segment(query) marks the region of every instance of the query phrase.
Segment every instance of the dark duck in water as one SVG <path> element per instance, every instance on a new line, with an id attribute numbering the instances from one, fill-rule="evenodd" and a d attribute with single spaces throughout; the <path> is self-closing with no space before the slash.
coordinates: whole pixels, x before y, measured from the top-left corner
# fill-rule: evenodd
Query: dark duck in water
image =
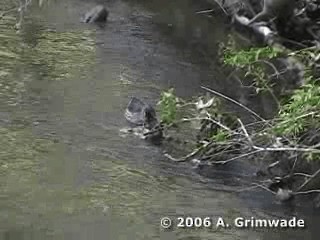
<path id="1" fill-rule="evenodd" d="M 156 113 L 153 107 L 137 98 L 133 97 L 130 101 L 125 111 L 125 117 L 130 123 L 135 125 L 138 126 L 143 126 L 149 130 L 156 126 L 158 123 L 158 121 L 156 117 Z"/>
<path id="2" fill-rule="evenodd" d="M 135 97 L 132 97 L 125 111 L 125 117 L 129 123 L 130 123 L 135 126 L 141 126 L 145 129 L 147 129 L 148 130 L 142 134 L 148 139 L 153 140 L 158 140 L 162 138 L 162 130 L 160 125 L 157 119 L 155 109 L 150 105 L 146 103 Z"/>
<path id="3" fill-rule="evenodd" d="M 87 23 L 105 23 L 107 20 L 109 13 L 107 9 L 102 5 L 98 5 L 86 13 L 82 20 L 82 22 Z"/>

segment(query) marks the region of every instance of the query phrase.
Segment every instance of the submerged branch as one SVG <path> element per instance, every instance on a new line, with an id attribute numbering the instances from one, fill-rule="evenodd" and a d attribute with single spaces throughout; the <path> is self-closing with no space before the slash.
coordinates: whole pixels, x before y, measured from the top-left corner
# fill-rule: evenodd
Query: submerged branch
<path id="1" fill-rule="evenodd" d="M 178 162 L 183 162 L 188 160 L 192 157 L 196 156 L 200 151 L 207 147 L 210 143 L 207 143 L 202 146 L 196 149 L 192 152 L 185 156 L 180 158 L 175 158 L 170 155 L 171 154 L 165 153 L 164 156 L 171 160 Z"/>
<path id="2" fill-rule="evenodd" d="M 262 152 L 261 150 L 258 150 L 254 151 L 244 154 L 241 155 L 224 161 L 212 161 L 212 163 L 217 164 L 225 164 L 231 162 L 235 160 L 237 160 L 241 158 L 247 157 L 251 155 L 253 155 L 257 153 Z"/>

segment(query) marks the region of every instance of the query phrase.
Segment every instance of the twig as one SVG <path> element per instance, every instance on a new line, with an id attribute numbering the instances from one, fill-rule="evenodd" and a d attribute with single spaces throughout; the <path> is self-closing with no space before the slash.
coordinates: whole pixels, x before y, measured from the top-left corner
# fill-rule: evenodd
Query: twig
<path id="1" fill-rule="evenodd" d="M 227 16 L 229 15 L 225 9 L 220 3 L 219 1 L 215 0 L 214 0 L 216 3 L 222 10 Z"/>
<path id="2" fill-rule="evenodd" d="M 252 122 L 245 125 L 247 127 L 258 125 L 264 123 L 262 124 L 266 124 L 266 123 L 266 121 L 254 121 L 256 122 Z M 241 129 L 241 125 L 239 128 L 236 129 L 240 130 Z M 267 123 L 269 126 L 270 124 L 271 123 Z"/>
<path id="3" fill-rule="evenodd" d="M 204 10 L 196 12 L 196 14 L 201 14 L 214 12 L 214 9 L 207 9 L 209 10 Z"/>
<path id="4" fill-rule="evenodd" d="M 320 153 L 320 149 L 310 148 L 303 148 L 295 147 L 297 148 L 291 147 L 281 147 L 277 148 L 263 147 L 253 146 L 253 148 L 257 150 L 268 151 L 275 152 L 288 151 L 303 152 L 307 152 Z"/>
<path id="5" fill-rule="evenodd" d="M 298 154 L 297 156 L 296 154 L 295 159 L 290 173 L 291 177 L 294 173 L 294 169 L 295 169 L 298 158 Z"/>
<path id="6" fill-rule="evenodd" d="M 320 168 L 307 180 L 298 188 L 297 192 L 301 191 L 304 187 L 308 184 L 320 174 Z"/>
<path id="7" fill-rule="evenodd" d="M 312 175 L 303 173 L 293 173 L 294 176 L 299 176 L 308 177 L 308 178 L 312 177 Z"/>
<path id="8" fill-rule="evenodd" d="M 257 60 L 254 62 L 252 63 L 260 63 L 260 62 L 264 63 L 269 66 L 273 69 L 275 73 L 273 73 L 277 76 L 281 75 L 280 74 L 278 70 L 275 66 L 275 65 L 268 61 L 264 60 Z"/>
<path id="9" fill-rule="evenodd" d="M 221 151 L 215 153 L 210 155 L 206 155 L 206 153 L 203 154 L 202 159 L 205 160 L 211 159 L 216 156 L 223 155 L 221 154 L 226 154 L 234 152 L 234 149 L 231 148 L 233 146 L 229 146 L 227 147 Z M 227 149 L 230 148 L 232 149 L 229 150 Z"/>
<path id="10" fill-rule="evenodd" d="M 272 191 L 266 187 L 262 185 L 256 183 L 252 183 L 252 185 L 259 187 L 275 195 L 277 194 L 273 191 Z"/>
<path id="11" fill-rule="evenodd" d="M 293 192 L 293 195 L 300 195 L 307 194 L 316 193 L 320 193 L 320 189 L 313 189 L 315 190 L 311 190 L 299 192 Z"/>
<path id="12" fill-rule="evenodd" d="M 273 69 L 277 77 L 278 78 L 280 74 L 276 67 L 270 62 L 265 60 L 257 60 L 252 64 L 259 63 L 263 63 L 267 65 Z M 278 98 L 277 98 L 272 90 L 268 84 L 264 81 L 263 82 L 264 86 L 268 91 L 269 92 L 276 103 L 279 109 L 280 104 Z"/>
<path id="13" fill-rule="evenodd" d="M 235 132 L 223 124 L 217 121 L 216 121 L 209 117 L 205 118 L 201 118 L 197 117 L 195 118 L 188 118 L 190 119 L 184 118 L 181 120 L 186 121 L 202 120 L 207 120 L 217 125 L 227 131 L 231 133 L 233 133 Z"/>
<path id="14" fill-rule="evenodd" d="M 278 164 L 279 166 L 280 161 L 276 161 L 267 166 L 267 170 L 270 174 L 272 170 L 272 168 L 273 168 L 277 166 Z"/>
<path id="15" fill-rule="evenodd" d="M 276 73 L 270 74 L 269 77 L 275 77 L 276 75 L 277 79 L 280 75 L 286 74 L 284 73 L 288 72 L 288 69 L 287 68 L 281 71 L 279 71 Z"/>
<path id="16" fill-rule="evenodd" d="M 250 190 L 257 188 L 259 187 L 257 186 L 251 186 L 246 188 L 245 188 L 235 191 L 236 192 L 242 192 Z"/>
<path id="17" fill-rule="evenodd" d="M 235 191 L 238 192 L 242 192 L 257 188 L 258 188 L 258 187 L 263 189 L 275 195 L 276 195 L 276 192 L 271 191 L 271 190 L 264 186 L 256 183 L 253 183 L 251 184 L 255 186 L 253 186 L 246 188 Z M 292 192 L 292 195 L 301 195 L 315 193 L 320 193 L 320 189 L 315 189 L 311 190 L 302 192 Z"/>
<path id="18" fill-rule="evenodd" d="M 289 178 L 293 176 L 298 176 L 308 178 L 309 178 L 313 175 L 302 173 L 295 173 L 291 174 L 291 173 L 286 175 L 282 178 L 285 179 Z"/>
<path id="19" fill-rule="evenodd" d="M 201 86 L 201 88 L 212 93 L 221 97 L 241 107 L 249 112 L 264 122 L 265 122 L 267 121 L 252 110 L 240 103 L 231 98 L 224 95 L 216 91 L 203 86 Z"/>
<path id="20" fill-rule="evenodd" d="M 145 136 L 152 134 L 158 131 L 168 129 L 180 123 L 196 121 L 207 120 L 217 125 L 227 131 L 233 134 L 235 134 L 235 131 L 232 130 L 223 124 L 217 121 L 216 121 L 209 117 L 205 118 L 196 117 L 194 118 L 183 118 L 180 120 L 174 122 L 170 124 L 163 126 L 158 127 L 160 128 L 156 128 L 147 132 L 148 133 L 144 133 Z"/>
<path id="21" fill-rule="evenodd" d="M 285 42 L 295 44 L 297 46 L 301 47 L 305 49 L 309 49 L 307 47 L 307 45 L 301 43 L 293 40 L 291 39 L 286 38 L 282 37 L 280 37 L 280 41 L 281 40 Z"/>
<path id="22" fill-rule="evenodd" d="M 173 161 L 179 162 L 183 162 L 189 160 L 189 158 L 190 158 L 196 155 L 203 149 L 207 147 L 210 143 L 208 143 L 196 149 L 192 152 L 185 156 L 180 158 L 175 158 L 170 155 L 171 154 L 165 153 L 164 156 Z"/>
<path id="23" fill-rule="evenodd" d="M 230 159 L 222 161 L 214 161 L 211 163 L 216 164 L 225 164 L 238 159 L 245 157 L 261 152 L 261 150 L 255 150 L 257 151 L 253 151 L 245 154 L 239 155 L 241 156 L 234 157 Z"/>
<path id="24" fill-rule="evenodd" d="M 240 119 L 239 118 L 237 119 L 240 124 L 243 131 L 249 142 L 251 146 L 254 146 L 253 142 L 248 133 L 247 130 L 246 130 L 244 125 Z"/>

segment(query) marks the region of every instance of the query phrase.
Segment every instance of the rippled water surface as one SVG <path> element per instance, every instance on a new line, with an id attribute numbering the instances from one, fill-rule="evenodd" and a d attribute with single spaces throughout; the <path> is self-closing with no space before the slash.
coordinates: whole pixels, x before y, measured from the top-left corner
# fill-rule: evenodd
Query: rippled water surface
<path id="1" fill-rule="evenodd" d="M 122 136 L 118 130 L 127 125 L 122 113 L 131 96 L 137 96 L 155 105 L 162 90 L 175 86 L 178 96 L 189 97 L 199 94 L 199 85 L 207 85 L 235 95 L 241 94 L 230 85 L 218 64 L 217 54 L 219 42 L 226 41 L 228 32 L 225 21 L 194 14 L 195 9 L 201 10 L 205 5 L 195 5 L 195 1 L 109 1 L 110 19 L 105 27 L 79 24 L 79 20 L 83 12 L 94 5 L 94 1 L 69 1 L 52 1 L 49 7 L 31 8 L 18 34 L 14 28 L 15 18 L 8 16 L 0 20 L 0 200 L 0 239 L 14 240 L 23 239 L 140 239 L 302 239 L 317 239 L 316 223 L 320 219 L 309 212 L 276 203 L 271 195 L 264 191 L 251 191 L 238 194 L 233 191 L 247 186 L 234 173 L 246 175 L 248 169 L 237 170 L 221 174 L 210 180 L 198 175 L 189 164 L 176 164 L 164 158 L 162 147 L 152 145 L 134 136 Z M 176 229 L 166 231 L 160 228 L 160 218 L 166 216 L 175 217 L 181 215 L 223 217 L 228 222 L 239 216 L 267 218 L 296 215 L 306 219 L 307 229 L 284 231 L 278 230 L 200 229 L 196 230 Z"/>

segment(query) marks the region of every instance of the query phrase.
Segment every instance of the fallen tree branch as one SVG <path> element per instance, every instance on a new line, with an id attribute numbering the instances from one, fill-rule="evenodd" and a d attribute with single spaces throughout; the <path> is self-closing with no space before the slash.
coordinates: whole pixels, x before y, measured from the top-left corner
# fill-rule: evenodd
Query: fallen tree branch
<path id="1" fill-rule="evenodd" d="M 209 117 L 205 118 L 198 117 L 194 117 L 196 118 L 183 118 L 177 121 L 172 122 L 172 123 L 167 125 L 159 126 L 159 128 L 156 128 L 149 131 L 143 134 L 146 136 L 151 134 L 156 133 L 156 132 L 161 130 L 161 131 L 170 129 L 171 127 L 175 126 L 180 123 L 190 122 L 195 121 L 207 120 L 217 125 L 227 131 L 233 134 L 237 133 L 233 130 L 232 130 L 223 124 Z"/>
<path id="2" fill-rule="evenodd" d="M 239 106 L 249 112 L 253 115 L 255 116 L 264 122 L 265 122 L 267 121 L 255 112 L 244 105 L 238 102 L 233 99 L 222 94 L 216 91 L 203 86 L 201 86 L 201 88 L 212 93 L 221 97 Z"/>

